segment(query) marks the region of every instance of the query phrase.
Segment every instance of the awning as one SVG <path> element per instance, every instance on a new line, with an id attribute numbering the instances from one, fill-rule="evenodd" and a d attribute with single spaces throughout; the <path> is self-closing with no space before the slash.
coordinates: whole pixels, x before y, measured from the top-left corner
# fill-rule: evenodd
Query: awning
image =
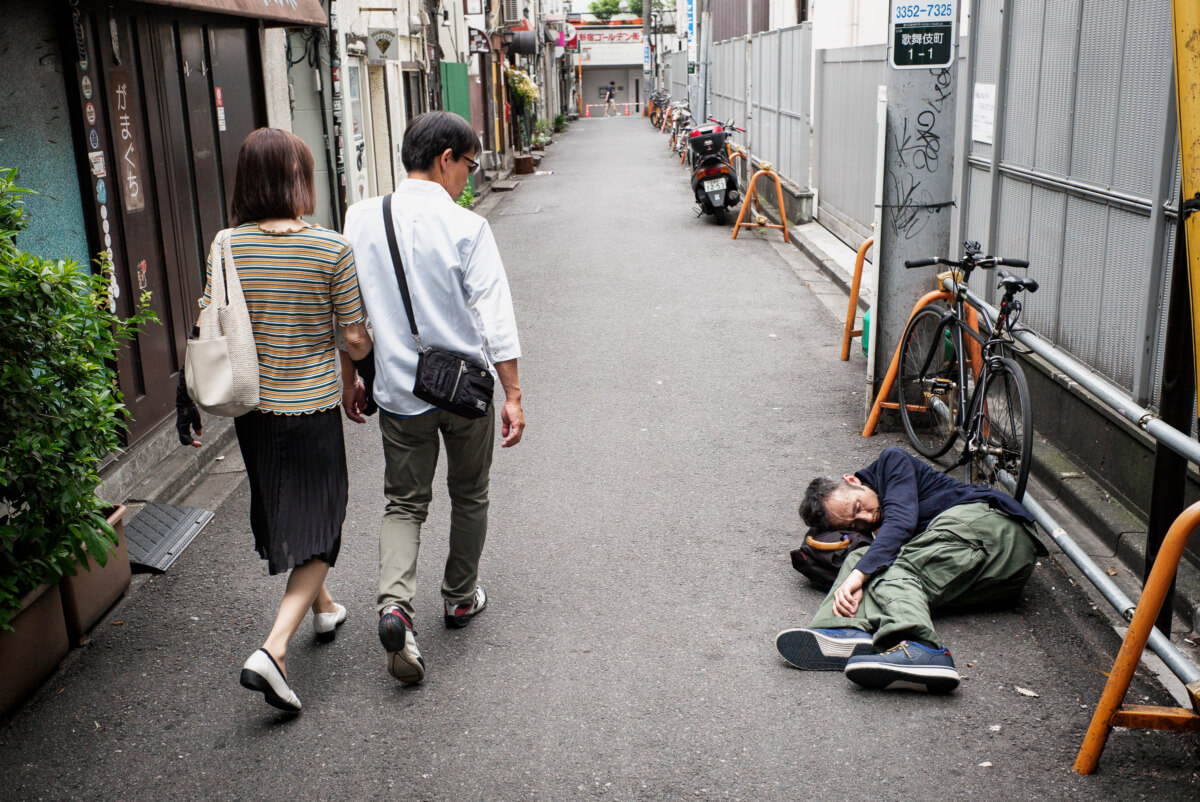
<path id="1" fill-rule="evenodd" d="M 261 20 L 269 26 L 306 27 L 323 27 L 327 25 L 327 18 L 319 0 L 140 0 L 146 3 L 192 9 L 214 13 L 254 18 Z"/>

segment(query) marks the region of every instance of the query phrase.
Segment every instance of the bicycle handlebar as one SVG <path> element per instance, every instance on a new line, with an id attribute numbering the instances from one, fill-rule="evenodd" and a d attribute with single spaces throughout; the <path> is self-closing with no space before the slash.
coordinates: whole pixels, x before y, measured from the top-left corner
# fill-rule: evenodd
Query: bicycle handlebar
<path id="1" fill-rule="evenodd" d="M 970 260 L 970 266 L 988 269 L 1000 266 L 1007 266 L 1021 268 L 1028 268 L 1029 264 L 1027 260 L 1011 258 L 995 257 L 978 257 Z M 904 264 L 907 269 L 932 266 L 941 264 L 956 268 L 966 266 L 968 260 L 956 261 L 941 257 L 925 258 L 905 261 Z"/>
<path id="2" fill-rule="evenodd" d="M 710 122 L 719 124 L 727 128 L 742 133 L 746 133 L 745 129 L 733 125 L 732 122 L 726 123 L 714 117 L 710 116 L 706 119 Z"/>

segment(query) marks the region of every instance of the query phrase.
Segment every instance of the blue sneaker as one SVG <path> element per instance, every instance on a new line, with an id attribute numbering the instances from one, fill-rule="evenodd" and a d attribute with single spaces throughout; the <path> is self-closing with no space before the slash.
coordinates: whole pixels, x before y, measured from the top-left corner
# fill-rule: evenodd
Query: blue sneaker
<path id="1" fill-rule="evenodd" d="M 882 690 L 893 689 L 908 689 L 936 693 L 948 693 L 958 686 L 960 678 L 948 649 L 934 649 L 913 641 L 906 641 L 880 654 L 874 654 L 851 657 L 847 662 L 844 672 L 848 679 L 865 687 Z"/>
<path id="2" fill-rule="evenodd" d="M 867 632 L 852 628 L 800 628 L 781 631 L 776 638 L 777 650 L 790 665 L 803 670 L 843 670 L 851 656 L 869 654 L 872 650 L 872 637 Z"/>

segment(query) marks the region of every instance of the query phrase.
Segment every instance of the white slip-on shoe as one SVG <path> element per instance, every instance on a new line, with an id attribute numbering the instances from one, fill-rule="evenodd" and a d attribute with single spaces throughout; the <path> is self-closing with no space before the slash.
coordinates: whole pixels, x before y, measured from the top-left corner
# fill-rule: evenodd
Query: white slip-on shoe
<path id="1" fill-rule="evenodd" d="M 313 629 L 317 640 L 324 642 L 333 640 L 336 635 L 336 628 L 346 621 L 347 613 L 346 607 L 335 603 L 335 611 L 327 613 L 313 613 Z"/>
<path id="2" fill-rule="evenodd" d="M 250 656 L 243 666 L 240 677 L 240 682 L 243 687 L 263 693 L 267 703 L 279 709 L 291 712 L 299 712 L 302 706 L 300 700 L 291 689 L 275 661 L 268 652 L 261 648 Z"/>

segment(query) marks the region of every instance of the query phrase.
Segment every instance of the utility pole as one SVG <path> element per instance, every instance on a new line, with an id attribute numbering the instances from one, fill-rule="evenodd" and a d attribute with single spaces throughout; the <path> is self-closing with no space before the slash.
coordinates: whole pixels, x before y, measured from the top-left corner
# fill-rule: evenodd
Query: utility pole
<path id="1" fill-rule="evenodd" d="M 954 204 L 953 147 L 957 85 L 957 2 L 916 6 L 901 0 L 891 0 L 886 138 L 883 169 L 883 203 L 879 253 L 879 280 L 876 310 L 872 311 L 877 337 L 874 387 L 869 388 L 872 398 L 900 342 L 914 303 L 934 286 L 930 269 L 905 270 L 905 259 L 951 255 L 951 208 Z M 898 16 L 898 6 L 906 16 Z"/>
<path id="2" fill-rule="evenodd" d="M 744 120 L 747 181 L 754 172 L 752 153 L 753 123 L 753 109 L 752 105 L 753 81 L 752 77 L 753 65 L 752 27 L 753 23 L 753 0 L 745 0 L 746 4 L 745 91 L 745 122 Z"/>
<path id="3" fill-rule="evenodd" d="M 646 111 L 649 107 L 648 98 L 652 83 L 651 22 L 653 0 L 642 0 L 641 13 L 643 25 L 643 85 L 643 95 L 645 99 L 642 110 Z"/>

